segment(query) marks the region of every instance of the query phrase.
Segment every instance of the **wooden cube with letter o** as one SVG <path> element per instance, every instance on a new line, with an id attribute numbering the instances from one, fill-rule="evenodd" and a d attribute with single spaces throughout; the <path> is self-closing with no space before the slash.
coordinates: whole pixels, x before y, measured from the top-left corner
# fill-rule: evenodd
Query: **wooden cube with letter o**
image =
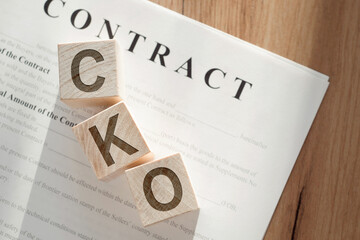
<path id="1" fill-rule="evenodd" d="M 109 106 L 118 102 L 123 98 L 124 83 L 121 74 L 121 67 L 119 53 L 119 47 L 116 40 L 104 40 L 100 41 L 58 44 L 59 70 L 59 78 L 60 96 L 61 100 L 70 106 L 75 107 L 93 106 L 100 105 Z"/>
<path id="2" fill-rule="evenodd" d="M 126 170 L 126 175 L 138 209 L 141 220 L 144 226 L 146 226 L 180 214 L 198 209 L 198 206 L 192 186 L 180 154 L 176 154 L 167 157 Z"/>

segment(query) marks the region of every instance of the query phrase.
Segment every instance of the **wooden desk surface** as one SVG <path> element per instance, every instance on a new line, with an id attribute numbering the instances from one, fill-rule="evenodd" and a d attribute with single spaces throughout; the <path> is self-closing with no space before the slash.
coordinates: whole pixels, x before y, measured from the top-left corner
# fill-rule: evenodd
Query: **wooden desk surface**
<path id="1" fill-rule="evenodd" d="M 265 239 L 303 239 L 307 240 L 318 239 L 360 239 L 360 73 L 360 0 L 272 0 L 266 1 L 240 0 L 154 0 L 153 1 L 178 12 L 278 54 L 330 76 L 330 86 L 286 186 L 266 234 Z"/>

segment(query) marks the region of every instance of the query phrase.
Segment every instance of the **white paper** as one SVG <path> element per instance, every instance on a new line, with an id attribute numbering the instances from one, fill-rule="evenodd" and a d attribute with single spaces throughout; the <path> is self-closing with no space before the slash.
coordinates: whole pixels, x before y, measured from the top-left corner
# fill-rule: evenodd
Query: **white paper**
<path id="1" fill-rule="evenodd" d="M 328 77 L 319 73 L 149 2 L 137 0 L 108 1 L 82 0 L 26 1 L 15 0 L 0 2 L 0 147 L 0 239 L 262 239 L 279 198 L 328 86 Z M 109 38 L 104 21 L 109 21 L 114 36 L 123 48 L 122 55 L 126 85 L 126 102 L 152 151 L 159 157 L 178 152 L 182 154 L 200 206 L 200 211 L 187 213 L 146 228 L 142 227 L 126 178 L 122 176 L 108 183 L 98 181 L 71 130 L 71 124 L 81 122 L 102 109 L 71 109 L 59 101 L 58 92 L 57 43 L 62 43 Z M 170 48 L 170 54 L 164 57 L 164 68 L 158 56 L 150 61 L 158 42 Z M 241 82 L 238 78 L 247 81 L 239 98 L 235 98 Z M 207 71 L 217 68 L 210 77 L 209 87 L 204 80 Z M 141 34 L 133 50 L 129 51 L 136 35 L 132 31 Z M 191 79 L 186 62 L 191 58 L 192 64 Z M 89 26 L 81 30 L 88 17 L 92 15 Z M 160 46 L 160 53 L 165 53 L 166 47 Z"/>

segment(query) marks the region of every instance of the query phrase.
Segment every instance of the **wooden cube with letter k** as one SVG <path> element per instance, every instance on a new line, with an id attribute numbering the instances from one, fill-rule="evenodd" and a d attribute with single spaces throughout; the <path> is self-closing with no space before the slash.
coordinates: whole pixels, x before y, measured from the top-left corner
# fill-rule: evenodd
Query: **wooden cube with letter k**
<path id="1" fill-rule="evenodd" d="M 81 145 L 95 172 L 98 179 L 105 180 L 109 179 L 124 171 L 128 167 L 143 163 L 151 159 L 152 155 L 146 143 L 134 121 L 124 102 L 119 102 L 74 127 L 73 131 Z"/>
<path id="2" fill-rule="evenodd" d="M 72 43 L 58 44 L 59 70 L 59 75 L 60 97 L 62 101 L 70 106 L 75 107 L 93 106 L 100 105 L 109 106 L 118 102 L 123 98 L 124 83 L 121 74 L 121 70 L 119 46 L 115 40 L 104 40 L 100 41 Z"/>

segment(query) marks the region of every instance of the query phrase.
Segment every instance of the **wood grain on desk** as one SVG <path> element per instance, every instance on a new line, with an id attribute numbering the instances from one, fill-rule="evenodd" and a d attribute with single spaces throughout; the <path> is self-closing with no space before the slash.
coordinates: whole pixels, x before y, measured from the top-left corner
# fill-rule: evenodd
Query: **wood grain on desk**
<path id="1" fill-rule="evenodd" d="M 153 0 L 153 1 L 178 12 L 304 65 L 330 76 L 330 86 L 295 165 L 266 234 L 265 239 L 303 239 L 307 240 L 318 239 L 360 239 L 360 47 L 360 0 L 271 0 L 267 1 L 243 0 Z"/>

